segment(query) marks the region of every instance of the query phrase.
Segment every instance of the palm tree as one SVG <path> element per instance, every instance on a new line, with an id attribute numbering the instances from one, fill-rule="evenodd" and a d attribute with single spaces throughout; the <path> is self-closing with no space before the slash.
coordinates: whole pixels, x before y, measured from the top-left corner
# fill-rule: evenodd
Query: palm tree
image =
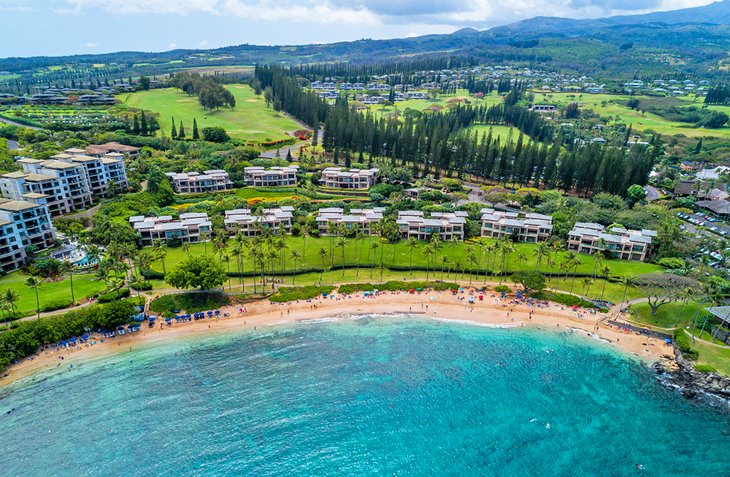
<path id="1" fill-rule="evenodd" d="M 163 272 L 166 276 L 166 267 L 165 260 L 167 253 L 167 246 L 164 242 L 160 241 L 156 241 L 153 247 L 153 249 L 156 259 L 159 260 L 162 266 Z"/>
<path id="2" fill-rule="evenodd" d="M 600 250 L 598 250 L 594 255 L 594 266 L 592 274 L 592 278 L 595 278 L 597 275 L 599 266 L 603 264 L 604 258 L 604 252 Z"/>
<path id="3" fill-rule="evenodd" d="M 297 264 L 298 260 L 300 260 L 302 255 L 301 254 L 298 250 L 292 250 L 290 256 L 294 263 L 294 273 L 292 273 L 292 284 L 294 284 L 297 268 Z"/>
<path id="4" fill-rule="evenodd" d="M 39 289 L 43 282 L 39 277 L 31 276 L 26 279 L 25 284 L 27 286 L 35 291 L 36 302 L 36 306 L 37 318 L 40 319 Z"/>
<path id="5" fill-rule="evenodd" d="M 257 284 L 256 279 L 257 269 L 257 265 L 261 252 L 260 248 L 257 246 L 252 246 L 248 251 L 248 256 L 252 259 L 253 263 L 253 273 L 252 277 L 254 289 L 254 294 L 258 293 L 257 292 Z"/>
<path id="6" fill-rule="evenodd" d="M 342 276 L 344 277 L 345 273 L 345 250 L 347 243 L 347 239 L 343 236 L 342 236 L 337 239 L 336 246 L 337 247 L 341 249 L 342 272 Z"/>
<path id="7" fill-rule="evenodd" d="M 542 259 L 549 255 L 549 249 L 547 243 L 543 242 L 540 242 L 533 252 L 536 260 L 535 271 L 539 271 Z"/>
<path id="8" fill-rule="evenodd" d="M 356 276 L 359 277 L 359 270 L 360 272 L 362 250 L 364 247 L 364 239 L 365 235 L 363 231 L 358 231 L 356 235 L 356 261 L 357 263 Z M 358 242 L 360 243 L 359 253 L 358 251 Z"/>
<path id="9" fill-rule="evenodd" d="M 320 286 L 321 284 L 323 279 L 323 275 L 325 268 L 325 260 L 328 254 L 327 250 L 324 248 L 320 248 L 318 252 L 319 257 L 320 256 L 322 264 L 322 267 L 320 275 Z"/>
<path id="10" fill-rule="evenodd" d="M 210 238 L 210 234 L 206 232 L 201 232 L 199 235 L 199 241 L 203 242 L 204 248 L 204 255 L 207 255 L 207 242 Z"/>
<path id="11" fill-rule="evenodd" d="M 582 264 L 580 257 L 576 256 L 572 259 L 570 265 L 572 269 L 572 275 L 570 293 L 572 294 L 578 267 Z"/>
<path id="12" fill-rule="evenodd" d="M 487 267 L 485 267 L 484 278 L 483 283 L 486 284 L 487 278 L 487 274 L 488 270 L 493 273 L 493 265 L 496 258 L 496 252 L 498 248 L 498 244 L 493 242 L 489 243 L 485 247 L 485 253 L 487 256 Z M 492 259 L 491 262 L 492 265 L 490 265 L 490 255 Z"/>
<path id="13" fill-rule="evenodd" d="M 221 258 L 222 262 L 226 263 L 227 267 L 227 270 L 229 290 L 231 289 L 231 285 L 230 264 L 230 255 L 228 254 L 224 254 Z"/>
<path id="14" fill-rule="evenodd" d="M 471 250 L 467 258 L 472 269 L 472 271 L 474 267 L 478 267 L 478 265 L 479 261 L 477 255 L 473 252 L 475 251 Z M 473 276 L 471 269 L 469 274 L 470 278 L 469 283 L 472 284 L 472 280 Z M 478 273 L 478 268 L 477 271 Z"/>
<path id="15" fill-rule="evenodd" d="M 70 285 L 70 289 L 72 301 L 72 306 L 75 305 L 75 298 L 73 278 L 74 265 L 68 262 L 63 262 L 62 267 L 62 272 L 68 273 L 69 277 Z"/>
<path id="16" fill-rule="evenodd" d="M 604 299 L 605 290 L 609 275 L 611 271 L 611 270 L 608 266 L 604 266 L 601 270 L 602 275 L 604 281 L 603 281 L 601 297 L 601 301 L 605 300 Z"/>
<path id="17" fill-rule="evenodd" d="M 332 264 L 334 256 L 334 242 L 335 236 L 338 231 L 337 224 L 333 222 L 328 222 L 326 228 L 326 232 L 329 237 L 330 245 L 330 261 Z"/>
<path id="18" fill-rule="evenodd" d="M 446 266 L 449 262 L 449 257 L 446 255 L 442 255 L 441 258 L 441 281 L 445 280 L 444 279 L 444 271 Z"/>
<path id="19" fill-rule="evenodd" d="M 593 282 L 593 279 L 589 277 L 585 277 L 582 281 L 584 286 L 584 293 L 583 295 L 587 298 L 588 289 Z"/>
<path id="20" fill-rule="evenodd" d="M 423 247 L 423 248 L 422 252 L 427 259 L 426 271 L 427 273 L 426 279 L 428 282 L 431 261 L 435 253 L 435 251 L 432 243 L 430 243 Z"/>
<path id="21" fill-rule="evenodd" d="M 183 242 L 182 245 L 182 249 L 187 256 L 189 256 L 190 247 L 190 243 L 188 242 Z"/>
<path id="22" fill-rule="evenodd" d="M 681 293 L 682 303 L 679 311 L 676 317 L 675 322 L 674 328 L 677 328 L 684 308 L 687 302 L 693 297 L 694 291 L 692 288 L 688 288 Z"/>
<path id="23" fill-rule="evenodd" d="M 372 278 L 373 272 L 376 253 L 380 245 L 377 241 L 373 242 L 372 242 L 370 246 L 370 250 L 372 250 L 371 268 L 370 271 L 370 278 Z"/>
<path id="24" fill-rule="evenodd" d="M 499 283 L 501 284 L 504 276 L 507 272 L 507 267 L 509 263 L 509 256 L 514 250 L 514 245 L 510 240 L 506 239 L 501 243 L 502 259 L 502 263 L 501 270 L 500 279 Z"/>
<path id="25" fill-rule="evenodd" d="M 406 244 L 409 250 L 409 272 L 412 277 L 413 272 L 412 271 L 412 267 L 413 251 L 416 246 L 418 242 L 415 238 L 412 237 L 407 239 Z"/>
<path id="26" fill-rule="evenodd" d="M 2 295 L 5 302 L 8 303 L 12 312 L 15 313 L 16 309 L 15 308 L 15 303 L 19 302 L 20 296 L 16 291 L 12 289 L 7 289 Z"/>

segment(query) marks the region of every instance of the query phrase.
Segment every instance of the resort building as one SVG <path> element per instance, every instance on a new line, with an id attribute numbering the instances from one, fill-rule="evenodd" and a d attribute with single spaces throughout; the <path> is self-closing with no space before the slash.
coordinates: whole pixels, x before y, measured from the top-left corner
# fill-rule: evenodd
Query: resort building
<path id="1" fill-rule="evenodd" d="M 287 233 L 291 232 L 294 208 L 290 206 L 283 206 L 279 208 L 263 209 L 259 209 L 256 213 L 252 213 L 250 209 L 238 209 L 225 211 L 225 215 L 224 224 L 227 232 L 232 235 L 240 233 L 247 238 L 261 234 L 264 229 L 268 229 L 277 232 L 281 229 Z"/>
<path id="2" fill-rule="evenodd" d="M 47 161 L 28 158 L 24 158 L 17 161 L 24 170 L 5 174 L 0 179 L 0 192 L 6 198 L 16 200 L 26 200 L 33 197 L 41 196 L 45 198 L 50 214 L 54 216 L 86 208 L 92 206 L 92 198 L 86 172 L 82 166 L 54 160 Z"/>
<path id="3" fill-rule="evenodd" d="M 100 145 L 90 145 L 79 154 L 84 154 L 98 157 L 102 157 L 112 153 L 127 155 L 130 157 L 134 157 L 138 155 L 140 151 L 140 148 L 126 145 L 115 142 L 110 142 Z"/>
<path id="4" fill-rule="evenodd" d="M 485 237 L 498 238 L 510 237 L 516 241 L 534 243 L 547 240 L 552 232 L 552 217 L 545 215 L 533 213 L 528 213 L 521 215 L 515 212 L 496 211 L 490 208 L 485 208 L 481 210 L 481 218 L 482 222 L 481 235 Z"/>
<path id="5" fill-rule="evenodd" d="M 278 187 L 295 186 L 297 183 L 297 176 L 298 166 L 290 166 L 286 167 L 272 167 L 268 169 L 261 167 L 248 167 L 244 168 L 244 179 L 247 186 L 262 187 Z"/>
<path id="6" fill-rule="evenodd" d="M 316 219 L 315 218 L 320 235 L 330 235 L 332 224 L 336 225 L 339 234 L 340 227 L 344 226 L 347 232 L 360 232 L 364 234 L 369 235 L 375 231 L 372 225 L 380 222 L 383 218 L 383 213 L 385 209 L 380 207 L 369 209 L 351 209 L 349 213 L 345 214 L 343 208 L 324 208 L 319 210 Z"/>
<path id="7" fill-rule="evenodd" d="M 167 243 L 172 240 L 178 240 L 182 242 L 188 242 L 192 243 L 207 240 L 210 238 L 212 231 L 212 225 L 206 213 L 182 213 L 179 220 L 175 220 L 170 216 L 150 217 L 138 216 L 132 216 L 129 220 L 136 232 L 140 234 L 140 241 L 142 245 L 148 246 L 160 241 Z"/>
<path id="8" fill-rule="evenodd" d="M 347 170 L 340 167 L 328 167 L 323 170 L 320 182 L 325 187 L 339 189 L 357 189 L 364 190 L 368 189 L 376 184 L 379 170 L 375 168 L 366 170 L 354 169 Z"/>
<path id="9" fill-rule="evenodd" d="M 56 237 L 52 224 L 50 214 L 45 204 L 45 198 L 39 197 L 28 201 L 22 200 L 0 199 L 0 272 L 7 272 L 20 268 L 28 259 L 28 252 L 31 247 L 36 251 L 45 249 L 53 245 Z"/>
<path id="10" fill-rule="evenodd" d="M 429 240 L 433 235 L 438 235 L 440 239 L 444 241 L 463 240 L 465 235 L 465 229 L 467 212 L 460 211 L 449 213 L 434 212 L 427 218 L 422 211 L 407 210 L 409 211 L 399 211 L 397 222 L 402 236 L 406 238 L 414 238 L 418 240 Z"/>
<path id="11" fill-rule="evenodd" d="M 197 172 L 181 173 L 168 172 L 166 175 L 169 179 L 175 192 L 182 194 L 203 193 L 207 193 L 224 191 L 233 188 L 233 183 L 230 179 L 229 174 L 223 170 L 207 170 L 201 174 Z"/>
<path id="12" fill-rule="evenodd" d="M 76 149 L 70 149 L 62 153 L 52 156 L 52 159 L 70 164 L 82 166 L 85 171 L 87 183 L 93 197 L 105 197 L 109 195 L 109 186 L 112 182 L 115 186 L 116 191 L 126 191 L 129 186 L 123 156 L 118 153 L 111 153 L 100 157 L 70 153 L 68 151 L 76 151 Z"/>
<path id="13" fill-rule="evenodd" d="M 652 241 L 658 234 L 653 230 L 632 230 L 616 227 L 606 230 L 604 226 L 596 223 L 584 223 L 578 222 L 569 234 L 568 243 L 568 249 L 584 253 L 592 254 L 600 250 L 608 252 L 609 256 L 622 259 L 644 261 L 648 257 Z"/>

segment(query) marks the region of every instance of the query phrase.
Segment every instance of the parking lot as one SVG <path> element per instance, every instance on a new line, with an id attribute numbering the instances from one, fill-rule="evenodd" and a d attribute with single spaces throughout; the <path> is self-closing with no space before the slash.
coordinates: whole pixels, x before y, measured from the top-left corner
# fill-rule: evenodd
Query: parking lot
<path id="1" fill-rule="evenodd" d="M 689 214 L 677 213 L 677 216 L 684 221 L 686 230 L 696 233 L 701 233 L 700 227 L 704 227 L 709 232 L 724 237 L 730 237 L 730 225 L 708 214 L 700 213 Z"/>

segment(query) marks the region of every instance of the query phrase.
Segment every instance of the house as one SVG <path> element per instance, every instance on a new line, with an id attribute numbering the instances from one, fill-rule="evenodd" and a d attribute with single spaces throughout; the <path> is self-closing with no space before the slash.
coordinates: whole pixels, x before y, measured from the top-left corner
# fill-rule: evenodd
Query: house
<path id="1" fill-rule="evenodd" d="M 383 213 L 385 209 L 381 207 L 376 207 L 371 209 L 352 209 L 346 214 L 342 208 L 324 208 L 319 210 L 316 219 L 315 218 L 320 235 L 330 235 L 332 224 L 336 225 L 337 235 L 342 227 L 349 233 L 362 233 L 366 235 L 370 235 L 375 232 L 372 225 L 380 222 L 383 218 Z"/>
<path id="2" fill-rule="evenodd" d="M 520 242 L 536 243 L 547 240 L 550 236 L 552 232 L 552 216 L 533 213 L 521 214 L 513 212 L 496 211 L 490 208 L 485 208 L 481 210 L 481 218 L 482 222 L 481 235 L 485 237 L 497 238 L 499 239 L 508 237 Z"/>
<path id="3" fill-rule="evenodd" d="M 554 105 L 533 105 L 529 110 L 534 111 L 540 113 L 554 113 L 558 110 L 557 109 Z"/>
<path id="4" fill-rule="evenodd" d="M 276 167 L 267 168 L 254 166 L 244 168 L 244 179 L 247 186 L 262 187 L 280 187 L 295 186 L 297 183 L 297 178 L 298 166 Z"/>
<path id="5" fill-rule="evenodd" d="M 689 180 L 678 180 L 675 186 L 674 193 L 677 196 L 689 196 L 694 194 L 695 190 L 695 185 L 697 181 L 693 179 Z"/>
<path id="6" fill-rule="evenodd" d="M 323 170 L 320 182 L 325 187 L 339 189 L 358 189 L 363 190 L 368 189 L 376 184 L 379 170 L 375 168 L 366 170 L 354 169 L 347 170 L 340 167 L 328 167 Z"/>
<path id="7" fill-rule="evenodd" d="M 260 235 L 264 229 L 268 229 L 277 232 L 281 229 L 286 233 L 290 233 L 292 227 L 294 208 L 290 206 L 283 206 L 278 208 L 265 209 L 259 209 L 256 213 L 252 213 L 250 209 L 237 209 L 225 211 L 225 215 L 224 224 L 227 232 L 232 235 L 241 234 L 246 237 L 250 237 Z"/>
<path id="8" fill-rule="evenodd" d="M 52 225 L 50 214 L 43 197 L 32 196 L 27 200 L 0 199 L 0 271 L 6 273 L 21 267 L 29 258 L 28 254 L 31 249 L 38 251 L 43 250 L 53 245 L 56 238 L 55 231 Z"/>
<path id="9" fill-rule="evenodd" d="M 17 161 L 24 170 L 5 174 L 0 177 L 0 192 L 6 198 L 16 200 L 26 200 L 30 194 L 40 195 L 47 199 L 45 203 L 51 215 L 55 216 L 90 207 L 93 201 L 87 173 L 83 166 L 55 160 L 46 161 L 28 158 L 23 158 Z"/>
<path id="10" fill-rule="evenodd" d="M 600 250 L 612 257 L 621 259 L 643 261 L 648 258 L 652 241 L 657 235 L 656 231 L 646 229 L 638 230 L 631 230 L 615 227 L 608 230 L 602 225 L 594 223 L 585 223 L 577 222 L 569 234 L 568 243 L 568 249 L 584 253 L 592 254 Z"/>
<path id="11" fill-rule="evenodd" d="M 233 188 L 233 183 L 230 179 L 229 174 L 223 170 L 206 170 L 201 174 L 197 172 L 179 173 L 169 172 L 165 174 L 170 181 L 175 192 L 181 194 L 208 193 L 224 191 Z"/>
<path id="12" fill-rule="evenodd" d="M 178 241 L 191 243 L 208 240 L 212 232 L 212 225 L 206 213 L 182 213 L 178 221 L 169 216 L 152 217 L 134 216 L 129 219 L 135 231 L 140 235 L 140 241 L 143 246 L 148 246 L 160 242 Z"/>
<path id="13" fill-rule="evenodd" d="M 722 174 L 730 173 L 730 167 L 724 166 L 719 166 L 712 169 L 704 169 L 696 173 L 696 178 L 703 180 L 718 180 Z"/>
<path id="14" fill-rule="evenodd" d="M 730 218 L 730 202 L 724 198 L 719 200 L 706 200 L 698 201 L 696 205 L 710 211 L 719 217 L 727 219 Z"/>
<path id="15" fill-rule="evenodd" d="M 414 238 L 418 240 L 430 240 L 432 236 L 436 235 L 443 241 L 464 240 L 467 213 L 458 211 L 450 213 L 441 213 L 433 212 L 430 217 L 426 217 L 422 211 L 406 210 L 408 211 L 400 211 L 398 215 L 397 224 L 403 237 L 408 238 Z"/>

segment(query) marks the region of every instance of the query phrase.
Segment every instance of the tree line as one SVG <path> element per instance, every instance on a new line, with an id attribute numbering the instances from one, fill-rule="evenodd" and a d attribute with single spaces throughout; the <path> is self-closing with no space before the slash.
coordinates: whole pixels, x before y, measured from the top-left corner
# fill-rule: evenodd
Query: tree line
<path id="1" fill-rule="evenodd" d="M 217 109 L 224 106 L 235 107 L 236 103 L 235 97 L 220 82 L 216 76 L 202 76 L 196 73 L 191 73 L 184 72 L 177 73 L 170 78 L 169 83 L 172 86 L 179 89 L 188 94 L 197 96 L 201 106 L 210 110 Z"/>
<path id="2" fill-rule="evenodd" d="M 658 153 L 658 147 L 638 145 L 628 148 L 581 142 L 566 143 L 561 132 L 556 135 L 552 125 L 538 113 L 529 110 L 519 104 L 523 88 L 519 83 L 514 85 L 501 104 L 488 107 L 483 105 L 459 105 L 434 114 L 404 115 L 403 121 L 377 116 L 370 110 L 363 113 L 350 108 L 346 97 L 338 98 L 334 105 L 330 105 L 313 94 L 300 88 L 296 79 L 273 67 L 257 67 L 256 74 L 263 85 L 269 88 L 286 111 L 311 125 L 324 124 L 322 146 L 339 158 L 341 153 L 352 152 L 359 154 L 358 162 L 362 163 L 365 156 L 390 158 L 394 166 L 411 167 L 414 177 L 432 174 L 439 177 L 443 171 L 448 171 L 448 176 L 470 174 L 479 178 L 503 183 L 541 185 L 586 193 L 607 192 L 624 195 L 631 184 L 645 185 Z M 519 131 L 519 137 L 495 138 L 491 130 L 480 135 L 469 128 L 476 124 L 512 126 Z"/>
<path id="3" fill-rule="evenodd" d="M 709 88 L 706 95 L 704 100 L 705 104 L 730 104 L 730 84 L 721 84 Z"/>

